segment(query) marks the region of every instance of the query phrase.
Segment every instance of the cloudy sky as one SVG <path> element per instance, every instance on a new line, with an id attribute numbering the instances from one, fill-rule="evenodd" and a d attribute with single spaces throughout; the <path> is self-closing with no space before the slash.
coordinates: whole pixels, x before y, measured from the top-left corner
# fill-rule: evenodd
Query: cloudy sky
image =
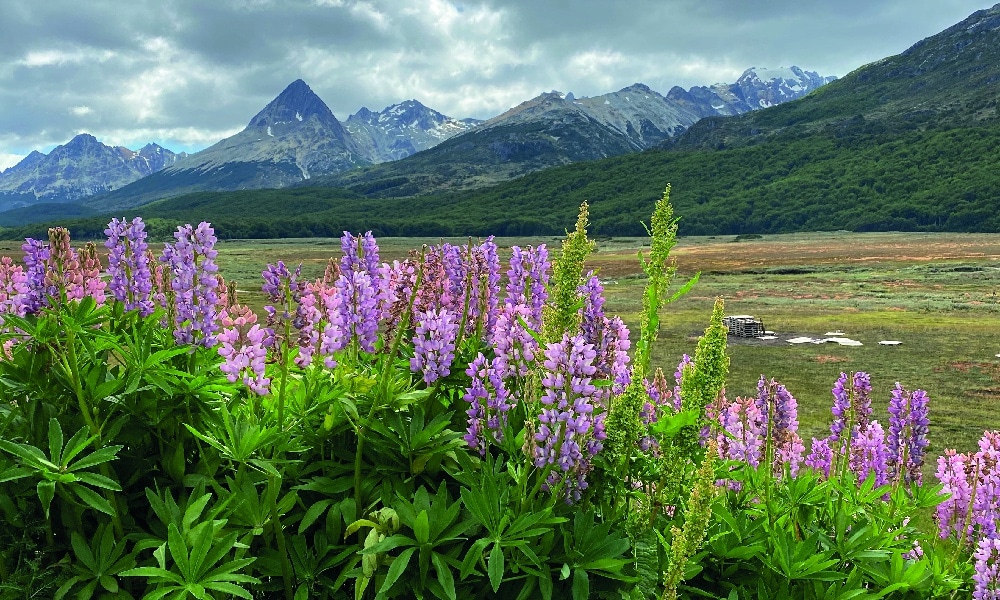
<path id="1" fill-rule="evenodd" d="M 0 170 L 10 166 L 33 149 L 47 152 L 83 131 L 106 143 L 136 148 L 153 141 L 175 151 L 197 151 L 243 128 L 253 115 L 293 80 L 302 77 L 342 121 L 363 106 L 376 110 L 412 97 L 450 116 L 488 118 L 544 91 L 557 90 L 582 96 L 599 95 L 640 81 L 665 94 L 670 87 L 732 82 L 748 67 L 798 66 L 824 74 L 841 76 L 863 64 L 898 53 L 993 3 L 986 0 L 491 0 L 3 0 L 0 10 Z"/>

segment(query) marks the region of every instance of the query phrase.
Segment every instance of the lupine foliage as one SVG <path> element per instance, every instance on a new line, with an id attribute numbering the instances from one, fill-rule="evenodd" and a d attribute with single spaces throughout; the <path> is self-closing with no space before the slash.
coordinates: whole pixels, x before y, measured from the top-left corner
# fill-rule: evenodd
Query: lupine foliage
<path id="1" fill-rule="evenodd" d="M 208 223 L 180 226 L 160 258 L 149 252 L 142 220 L 109 222 L 106 269 L 93 244 L 75 251 L 66 230 L 52 229 L 48 241 L 26 239 L 23 262 L 0 259 L 0 396 L 0 598 L 451 598 L 760 598 L 997 597 L 1000 433 L 987 433 L 974 455 L 948 451 L 938 461 L 938 486 L 921 481 L 928 445 L 928 394 L 897 385 L 889 402 L 887 430 L 875 418 L 868 375 L 846 372 L 835 385 L 830 435 L 805 447 L 798 433 L 797 402 L 783 384 L 761 377 L 756 397 L 728 399 L 724 387 L 728 364 L 721 300 L 692 358 L 685 356 L 669 380 L 648 362 L 674 270 L 669 255 L 676 229 L 667 191 L 654 210 L 640 333 L 633 341 L 621 319 L 605 315 L 601 274 L 583 272 L 590 249 L 586 206 L 554 263 L 545 247 L 512 248 L 506 269 L 492 237 L 476 244 L 427 246 L 403 261 L 382 264 L 374 236 L 344 233 L 341 255 L 316 282 L 279 261 L 262 272 L 265 312 L 256 315 L 217 272 L 214 230 Z M 934 510 L 939 535 L 921 533 L 913 524 Z"/>

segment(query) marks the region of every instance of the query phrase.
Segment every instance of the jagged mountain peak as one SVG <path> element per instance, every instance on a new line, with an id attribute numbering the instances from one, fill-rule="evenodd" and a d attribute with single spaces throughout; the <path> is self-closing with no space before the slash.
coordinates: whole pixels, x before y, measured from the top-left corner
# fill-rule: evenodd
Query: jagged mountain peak
<path id="1" fill-rule="evenodd" d="M 79 133 L 63 146 L 68 147 L 74 147 L 88 145 L 94 145 L 100 143 L 95 136 L 85 132 L 83 133 Z"/>
<path id="2" fill-rule="evenodd" d="M 476 120 L 457 120 L 430 108 L 415 99 L 409 99 L 389 106 L 376 113 L 364 107 L 346 120 L 345 126 L 367 157 L 375 163 L 397 160 L 433 146 L 444 140 L 476 126 L 480 122 Z"/>
<path id="3" fill-rule="evenodd" d="M 648 86 L 648 85 L 638 82 L 631 85 L 621 89 L 619 92 L 630 92 L 652 94 L 657 93 Z"/>
<path id="4" fill-rule="evenodd" d="M 247 128 L 264 128 L 270 126 L 289 124 L 303 121 L 313 116 L 325 123 L 339 123 L 327 105 L 313 91 L 303 80 L 298 79 L 290 84 L 249 122 Z"/>

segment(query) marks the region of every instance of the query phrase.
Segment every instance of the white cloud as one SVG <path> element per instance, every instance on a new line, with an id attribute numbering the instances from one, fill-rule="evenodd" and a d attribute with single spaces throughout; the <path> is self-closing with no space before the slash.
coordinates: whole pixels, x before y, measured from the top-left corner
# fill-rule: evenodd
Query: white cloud
<path id="1" fill-rule="evenodd" d="M 78 64 L 88 62 L 105 62 L 115 57 L 116 53 L 110 50 L 104 50 L 89 48 L 81 48 L 70 50 L 50 49 L 29 51 L 23 58 L 18 61 L 19 65 L 32 68 L 51 66 L 60 66 L 66 64 Z"/>
<path id="2" fill-rule="evenodd" d="M 93 112 L 89 106 L 75 106 L 70 108 L 70 112 L 77 116 L 85 116 Z"/>
<path id="3" fill-rule="evenodd" d="M 0 172 L 15 165 L 19 162 L 25 157 L 24 155 L 8 154 L 0 153 Z"/>

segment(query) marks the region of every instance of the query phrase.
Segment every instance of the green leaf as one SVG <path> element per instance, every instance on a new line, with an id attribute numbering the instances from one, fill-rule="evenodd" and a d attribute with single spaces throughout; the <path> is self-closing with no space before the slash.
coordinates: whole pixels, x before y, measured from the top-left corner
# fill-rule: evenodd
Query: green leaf
<path id="1" fill-rule="evenodd" d="M 91 444 L 96 438 L 96 436 L 89 436 L 87 428 L 81 428 L 75 433 L 65 445 L 60 461 L 60 466 L 68 466 L 73 460 L 77 456 Z"/>
<path id="2" fill-rule="evenodd" d="M 574 572 L 572 588 L 573 600 L 587 600 L 589 596 L 590 587 L 588 574 L 586 570 L 578 567 Z"/>
<path id="3" fill-rule="evenodd" d="M 57 419 L 52 418 L 49 420 L 48 433 L 48 437 L 50 453 L 50 458 L 53 463 L 60 465 L 62 464 L 61 458 L 63 445 L 63 433 L 60 425 Z"/>
<path id="4" fill-rule="evenodd" d="M 119 586 L 117 580 L 109 575 L 102 575 L 99 579 L 101 586 L 107 591 L 114 594 L 117 594 L 119 590 Z"/>
<path id="5" fill-rule="evenodd" d="M 456 600 L 456 593 L 453 575 L 448 565 L 438 552 L 432 553 L 432 561 L 434 565 L 438 581 L 441 585 L 445 593 L 448 600 Z"/>
<path id="6" fill-rule="evenodd" d="M 504 556 L 502 549 L 499 543 L 494 543 L 489 556 L 487 564 L 487 570 L 494 593 L 498 590 L 502 582 L 505 569 Z"/>
<path id="7" fill-rule="evenodd" d="M 71 536 L 71 545 L 78 560 L 82 563 L 90 570 L 94 572 L 98 572 L 98 565 L 90 548 L 79 533 L 73 532 Z"/>
<path id="8" fill-rule="evenodd" d="M 53 600 L 61 600 L 70 590 L 76 583 L 80 581 L 80 576 L 73 576 L 57 589 L 53 597 Z"/>
<path id="9" fill-rule="evenodd" d="M 170 523 L 168 527 L 168 532 L 167 547 L 170 553 L 171 558 L 174 560 L 181 575 L 185 581 L 190 581 L 194 579 L 188 558 L 188 549 L 183 536 L 175 523 Z"/>
<path id="10" fill-rule="evenodd" d="M 121 486 L 115 481 L 103 475 L 90 472 L 82 472 L 74 474 L 79 481 L 95 487 L 116 491 L 122 491 Z"/>
<path id="11" fill-rule="evenodd" d="M 388 570 L 385 581 L 379 591 L 379 595 L 386 594 L 392 586 L 404 572 L 408 564 L 411 557 L 417 548 L 410 547 L 403 551 L 399 556 L 394 558 Z"/>
<path id="12" fill-rule="evenodd" d="M 467 577 L 474 571 L 477 564 L 481 557 L 486 546 L 490 544 L 492 540 L 485 538 L 480 538 L 475 541 L 471 547 L 466 553 L 462 563 L 460 574 L 460 578 L 464 580 Z"/>
<path id="13" fill-rule="evenodd" d="M 303 516 L 298 528 L 298 534 L 302 534 L 308 527 L 314 523 L 333 502 L 332 500 L 326 499 L 318 502 L 309 507 L 309 508 Z"/>
<path id="14" fill-rule="evenodd" d="M 189 504 L 189 505 L 185 511 L 182 520 L 182 527 L 184 531 L 190 530 L 192 525 L 201 515 L 205 507 L 211 498 L 211 494 L 204 494 Z"/>
<path id="15" fill-rule="evenodd" d="M 91 489 L 80 485 L 74 485 L 71 489 L 84 503 L 101 512 L 113 517 L 115 516 L 115 511 L 111 504 L 103 497 Z"/>
<path id="16" fill-rule="evenodd" d="M 243 588 L 232 583 L 216 581 L 217 582 L 208 582 L 204 583 L 204 588 L 218 591 L 249 600 L 253 600 L 253 596 Z"/>
<path id="17" fill-rule="evenodd" d="M 33 446 L 24 444 L 16 444 L 7 440 L 0 439 L 0 449 L 1 449 L 20 458 L 30 466 L 42 470 L 59 471 L 59 466 L 49 461 L 43 452 L 39 449 Z"/>
<path id="18" fill-rule="evenodd" d="M 55 494 L 55 482 L 53 481 L 43 480 L 38 482 L 36 488 L 38 497 L 42 504 L 46 518 L 49 518 L 50 506 Z"/>
<path id="19" fill-rule="evenodd" d="M 119 445 L 101 448 L 92 453 L 85 456 L 68 468 L 72 471 L 81 470 L 93 466 L 108 462 L 117 458 L 117 453 L 124 447 Z"/>

